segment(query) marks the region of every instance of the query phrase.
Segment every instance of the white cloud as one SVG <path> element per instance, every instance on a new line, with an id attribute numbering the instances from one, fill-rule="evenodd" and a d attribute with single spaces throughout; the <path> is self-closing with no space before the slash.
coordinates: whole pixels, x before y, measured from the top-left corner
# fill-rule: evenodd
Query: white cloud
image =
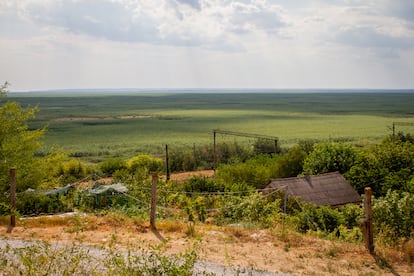
<path id="1" fill-rule="evenodd" d="M 252 0 L 34 0 L 9 1 L 2 0 L 0 4 L 0 75 L 15 84 L 14 89 L 97 87 L 370 87 L 374 86 L 393 87 L 414 87 L 412 76 L 414 69 L 409 57 L 413 57 L 414 43 L 413 3 L 401 0 L 320 0 L 316 1 Z"/>
<path id="2" fill-rule="evenodd" d="M 47 2 L 29 1 L 15 8 L 25 12 L 27 24 L 34 23 L 40 28 L 48 26 L 62 29 L 65 33 L 84 34 L 94 37 L 115 41 L 142 42 L 171 45 L 203 45 L 207 47 L 214 47 L 221 42 L 225 45 L 230 41 L 222 41 L 231 36 L 228 32 L 243 33 L 260 31 L 272 33 L 277 33 L 278 29 L 282 28 L 286 25 L 280 17 L 281 8 L 266 1 L 250 1 L 246 3 L 235 1 L 170 1 L 166 0 L 150 1 L 125 1 L 93 0 L 83 1 L 68 0 Z M 23 20 L 17 16 L 16 21 Z"/>

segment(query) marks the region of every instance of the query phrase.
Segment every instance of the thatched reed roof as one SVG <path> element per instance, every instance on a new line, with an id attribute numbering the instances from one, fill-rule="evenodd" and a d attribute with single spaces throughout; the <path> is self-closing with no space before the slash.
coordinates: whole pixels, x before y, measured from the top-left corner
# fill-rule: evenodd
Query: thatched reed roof
<path id="1" fill-rule="evenodd" d="M 339 172 L 334 172 L 332 173 L 328 173 L 312 176 L 308 176 L 276 179 L 272 179 L 270 183 L 262 192 L 267 193 L 275 189 L 280 190 L 286 190 L 289 196 L 300 197 L 302 201 L 313 203 L 317 205 L 332 206 L 338 206 L 350 203 L 361 203 L 361 197 L 345 179 Z"/>

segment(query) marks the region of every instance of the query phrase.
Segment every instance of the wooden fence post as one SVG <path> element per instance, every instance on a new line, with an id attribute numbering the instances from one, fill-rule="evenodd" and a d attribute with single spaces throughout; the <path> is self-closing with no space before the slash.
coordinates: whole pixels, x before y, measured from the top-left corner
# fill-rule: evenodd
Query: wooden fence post
<path id="1" fill-rule="evenodd" d="M 11 234 L 12 228 L 16 226 L 15 208 L 16 200 L 16 189 L 15 172 L 15 168 L 11 168 L 10 171 L 10 224 L 7 232 Z"/>
<path id="2" fill-rule="evenodd" d="M 373 221 L 372 204 L 372 190 L 370 187 L 366 187 L 365 190 L 364 214 L 365 217 L 362 221 L 362 228 L 364 239 L 365 246 L 370 253 L 371 254 L 375 253 L 374 252 L 373 231 L 372 219 Z"/>
<path id="3" fill-rule="evenodd" d="M 170 176 L 169 163 L 169 157 L 168 144 L 165 145 L 166 157 L 166 179 L 167 181 L 170 180 Z"/>
<path id="4" fill-rule="evenodd" d="M 156 229 L 155 224 L 156 206 L 156 194 L 158 178 L 158 174 L 155 172 L 153 172 L 152 175 L 152 180 L 151 199 L 150 220 L 150 226 L 152 229 Z"/>
<path id="5" fill-rule="evenodd" d="M 216 170 L 217 162 L 216 145 L 216 132 L 217 131 L 213 130 L 213 168 L 214 172 Z"/>

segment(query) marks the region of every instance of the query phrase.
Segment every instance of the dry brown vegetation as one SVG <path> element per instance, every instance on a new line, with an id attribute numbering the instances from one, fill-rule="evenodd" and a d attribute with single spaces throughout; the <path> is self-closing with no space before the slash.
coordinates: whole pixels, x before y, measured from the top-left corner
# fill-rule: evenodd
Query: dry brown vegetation
<path id="1" fill-rule="evenodd" d="M 56 241 L 65 243 L 76 242 L 88 244 L 107 246 L 116 246 L 120 248 L 150 246 L 164 245 L 169 255 L 185 251 L 189 247 L 193 246 L 195 240 L 200 240 L 202 244 L 199 254 L 201 259 L 230 266 L 237 265 L 275 272 L 283 272 L 302 275 L 390 275 L 397 273 L 401 275 L 412 275 L 414 269 L 411 262 L 404 260 L 403 254 L 395 250 L 378 249 L 377 261 L 367 252 L 362 244 L 353 244 L 320 239 L 310 235 L 302 235 L 289 229 L 278 226 L 270 230 L 248 229 L 238 226 L 228 226 L 224 227 L 202 224 L 192 224 L 184 222 L 164 220 L 157 222 L 157 231 L 151 231 L 148 222 L 135 218 L 130 218 L 114 213 L 108 213 L 104 216 L 85 215 L 65 216 L 54 216 L 24 219 L 19 219 L 17 225 L 11 233 L 6 233 L 8 220 L 3 218 L 0 234 L 2 238 L 17 239 Z"/>

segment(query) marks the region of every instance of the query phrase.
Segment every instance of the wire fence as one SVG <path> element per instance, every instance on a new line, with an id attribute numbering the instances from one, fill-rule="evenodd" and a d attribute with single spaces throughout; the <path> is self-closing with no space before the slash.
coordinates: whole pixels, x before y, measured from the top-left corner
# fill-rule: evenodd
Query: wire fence
<path id="1" fill-rule="evenodd" d="M 253 194 L 257 194 L 261 193 L 262 198 L 267 198 L 276 193 L 286 188 L 284 187 L 279 187 L 277 188 L 255 189 L 251 189 L 240 191 L 221 191 L 213 192 L 209 191 L 205 192 L 199 192 L 165 189 L 157 189 L 156 192 L 158 196 L 163 195 L 159 199 L 165 203 L 163 204 L 157 203 L 155 206 L 157 210 L 160 210 L 168 212 L 181 213 L 186 214 L 184 213 L 192 212 L 194 208 L 188 207 L 185 205 L 188 203 L 179 202 L 180 208 L 174 207 L 174 203 L 169 204 L 166 198 L 170 195 L 178 195 L 208 197 L 214 197 L 222 204 L 220 207 L 212 208 L 207 208 L 208 204 L 199 208 L 198 210 L 203 209 L 206 213 L 224 211 L 230 209 L 234 210 L 243 207 L 250 203 L 247 201 L 243 201 L 230 203 L 234 201 L 227 201 L 231 204 L 223 204 L 223 202 L 226 202 L 228 196 L 233 196 L 242 195 L 247 197 Z M 142 199 L 146 197 L 149 198 L 148 194 L 152 189 L 151 187 L 143 186 L 137 186 L 132 193 L 127 191 L 115 193 L 109 196 L 116 197 L 117 195 L 121 195 L 137 203 L 141 209 L 149 211 L 152 203 L 148 200 Z M 91 180 L 98 184 L 100 179 L 104 179 L 104 177 L 94 173 L 61 188 L 59 189 L 68 188 L 75 188 L 80 184 Z M 52 195 L 49 192 L 58 190 L 57 188 L 52 190 L 30 190 L 18 193 L 20 195 L 30 192 L 36 194 Z M 83 189 L 85 190 L 91 189 L 89 188 Z"/>

